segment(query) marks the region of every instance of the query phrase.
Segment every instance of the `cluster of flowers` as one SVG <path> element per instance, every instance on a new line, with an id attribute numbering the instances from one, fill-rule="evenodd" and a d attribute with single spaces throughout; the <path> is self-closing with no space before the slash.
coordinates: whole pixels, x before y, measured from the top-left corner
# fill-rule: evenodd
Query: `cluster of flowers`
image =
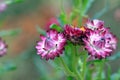
<path id="1" fill-rule="evenodd" d="M 66 26 L 65 24 L 63 28 L 62 26 L 63 31 L 59 32 L 57 32 L 57 31 L 53 29 L 49 29 L 47 32 L 46 36 L 40 35 L 40 41 L 38 41 L 36 46 L 37 52 L 37 54 L 41 56 L 41 57 L 47 59 L 45 60 L 54 59 L 56 57 L 58 57 L 63 53 L 65 45 L 67 45 L 67 40 L 68 40 L 74 44 L 76 45 L 80 45 L 84 46 L 85 50 L 87 50 L 89 55 L 93 58 L 101 59 L 111 55 L 116 48 L 117 43 L 117 39 L 110 30 L 109 28 L 105 27 L 104 22 L 100 20 L 94 19 L 96 20 L 92 20 L 88 19 L 88 20 L 83 27 L 80 28 L 78 27 L 67 24 Z"/>

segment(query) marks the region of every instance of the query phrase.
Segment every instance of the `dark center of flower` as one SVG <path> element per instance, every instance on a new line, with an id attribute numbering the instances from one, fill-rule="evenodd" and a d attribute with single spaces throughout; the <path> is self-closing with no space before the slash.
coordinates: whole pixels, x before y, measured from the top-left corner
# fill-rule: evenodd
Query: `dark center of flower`
<path id="1" fill-rule="evenodd" d="M 57 43 L 56 45 L 53 40 L 49 38 L 48 37 L 45 41 L 44 46 L 44 50 L 47 51 L 48 51 L 48 53 L 52 50 L 53 50 L 57 47 Z"/>
<path id="2" fill-rule="evenodd" d="M 103 48 L 105 45 L 105 39 L 103 38 L 99 39 L 101 40 L 95 41 L 93 43 L 97 49 Z"/>

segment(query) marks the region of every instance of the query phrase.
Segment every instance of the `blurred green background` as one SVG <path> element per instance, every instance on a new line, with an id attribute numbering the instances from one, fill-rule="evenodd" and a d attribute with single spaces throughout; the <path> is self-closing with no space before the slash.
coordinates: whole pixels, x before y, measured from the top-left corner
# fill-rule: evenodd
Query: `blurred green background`
<path id="1" fill-rule="evenodd" d="M 0 80 L 59 80 L 64 80 L 65 78 L 63 71 L 60 70 L 59 67 L 57 68 L 59 69 L 55 69 L 55 66 L 58 66 L 58 65 L 55 64 L 51 61 L 46 62 L 46 61 L 40 59 L 40 57 L 36 55 L 36 52 L 34 46 L 36 45 L 36 41 L 39 40 L 39 34 L 36 29 L 36 26 L 39 26 L 44 29 L 44 27 L 49 19 L 55 17 L 59 15 L 61 8 L 61 0 L 25 0 L 22 2 L 17 4 L 13 4 L 9 5 L 7 9 L 4 12 L 0 13 L 0 30 L 2 31 L 9 30 L 7 31 L 14 30 L 15 30 L 15 34 L 13 33 L 10 34 L 12 35 L 7 35 L 2 38 L 6 41 L 6 42 L 8 45 L 8 51 L 6 56 L 0 58 L 0 63 L 3 64 L 12 63 L 15 68 L 14 70 L 11 70 L 7 72 L 3 71 L 2 74 L 0 71 Z M 100 19 L 105 21 L 105 25 L 111 28 L 111 31 L 118 37 L 118 41 L 120 37 L 120 0 L 90 0 L 93 1 L 93 2 L 87 13 L 90 18 L 95 18 Z M 120 70 L 120 63 L 119 65 L 120 59 L 115 59 L 117 60 L 111 61 L 109 62 L 112 68 L 112 73 L 114 73 L 118 71 L 119 68 Z M 69 13 L 71 11 L 72 5 L 72 0 L 63 0 L 63 6 L 66 12 L 67 13 Z M 118 42 L 118 47 L 115 53 L 118 52 L 120 52 L 120 42 Z"/>

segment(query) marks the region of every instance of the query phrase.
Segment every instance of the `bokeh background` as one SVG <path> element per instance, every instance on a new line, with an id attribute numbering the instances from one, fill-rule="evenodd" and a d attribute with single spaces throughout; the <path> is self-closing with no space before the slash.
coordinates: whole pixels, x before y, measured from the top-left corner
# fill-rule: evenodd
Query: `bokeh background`
<path id="1" fill-rule="evenodd" d="M 65 77 L 63 71 L 54 68 L 58 65 L 55 65 L 52 61 L 44 62 L 46 61 L 40 59 L 40 57 L 36 55 L 36 52 L 34 46 L 36 45 L 36 41 L 39 40 L 39 33 L 36 28 L 36 26 L 40 26 L 44 30 L 47 23 L 51 18 L 56 17 L 60 14 L 61 8 L 62 5 L 67 14 L 68 13 L 71 11 L 72 7 L 72 0 L 63 0 L 62 4 L 61 1 L 62 0 L 23 0 L 23 2 L 9 5 L 6 10 L 0 13 L 0 30 L 8 32 L 12 30 L 16 32 L 12 33 L 10 34 L 12 35 L 7 35 L 2 38 L 6 41 L 6 42 L 8 45 L 8 51 L 6 56 L 0 58 L 0 64 L 10 63 L 15 66 L 15 69 L 14 70 L 0 73 L 0 80 L 65 80 Z M 111 28 L 111 31 L 118 37 L 118 41 L 120 37 L 120 0 L 93 0 L 93 2 L 87 13 L 90 18 L 97 18 L 105 21 L 105 25 Z M 112 73 L 113 73 L 117 72 L 120 68 L 120 63 L 119 65 L 120 59 L 116 59 L 115 61 L 111 61 L 109 62 L 112 68 Z M 120 52 L 120 40 L 118 43 L 118 47 L 116 51 L 116 52 Z M 2 1 L 4 0 L 0 0 L 0 2 Z"/>

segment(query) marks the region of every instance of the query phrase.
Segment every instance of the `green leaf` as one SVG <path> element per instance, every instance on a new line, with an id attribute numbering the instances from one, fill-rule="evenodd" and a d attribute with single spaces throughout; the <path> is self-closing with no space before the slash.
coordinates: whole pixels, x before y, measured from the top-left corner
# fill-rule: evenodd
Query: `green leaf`
<path id="1" fill-rule="evenodd" d="M 73 3 L 75 8 L 80 8 L 82 5 L 82 0 L 72 0 Z"/>
<path id="2" fill-rule="evenodd" d="M 57 24 L 53 24 L 49 27 L 52 29 L 54 29 L 58 31 L 59 32 L 63 31 L 62 30 L 62 28 L 61 27 L 56 25 Z"/>
<path id="3" fill-rule="evenodd" d="M 0 74 L 2 74 L 6 72 L 16 70 L 16 65 L 9 61 L 10 62 L 3 63 L 5 64 L 0 64 Z"/>
<path id="4" fill-rule="evenodd" d="M 102 61 L 103 60 L 95 59 L 97 60 L 92 60 L 88 62 L 87 61 L 87 65 L 94 63 L 101 63 Z"/>
<path id="5" fill-rule="evenodd" d="M 74 80 L 74 78 L 70 76 L 69 77 L 68 75 L 67 80 Z"/>
<path id="6" fill-rule="evenodd" d="M 8 62 L 4 64 L 4 70 L 7 71 L 16 70 L 16 65 L 10 62 Z"/>
<path id="7" fill-rule="evenodd" d="M 47 35 L 46 34 L 45 30 L 42 29 L 38 26 L 36 26 L 36 30 L 39 31 L 37 32 L 43 35 Z"/>
<path id="8" fill-rule="evenodd" d="M 83 3 L 83 8 L 82 6 L 83 10 L 83 14 L 86 14 L 89 9 L 92 5 L 95 0 L 85 0 Z"/>
<path id="9" fill-rule="evenodd" d="M 58 20 L 62 27 L 63 26 L 65 25 L 63 24 L 67 24 L 67 17 L 65 13 L 66 12 L 61 12 L 61 13 L 58 18 Z"/>
<path id="10" fill-rule="evenodd" d="M 25 0 L 16 0 L 14 2 L 16 3 L 20 3 L 24 1 Z"/>
<path id="11" fill-rule="evenodd" d="M 8 0 L 4 2 L 7 4 L 14 4 L 23 2 L 25 0 Z"/>
<path id="12" fill-rule="evenodd" d="M 4 30 L 0 31 L 0 37 L 7 36 L 12 36 L 17 35 L 22 31 L 19 29 L 13 29 L 11 30 Z"/>

